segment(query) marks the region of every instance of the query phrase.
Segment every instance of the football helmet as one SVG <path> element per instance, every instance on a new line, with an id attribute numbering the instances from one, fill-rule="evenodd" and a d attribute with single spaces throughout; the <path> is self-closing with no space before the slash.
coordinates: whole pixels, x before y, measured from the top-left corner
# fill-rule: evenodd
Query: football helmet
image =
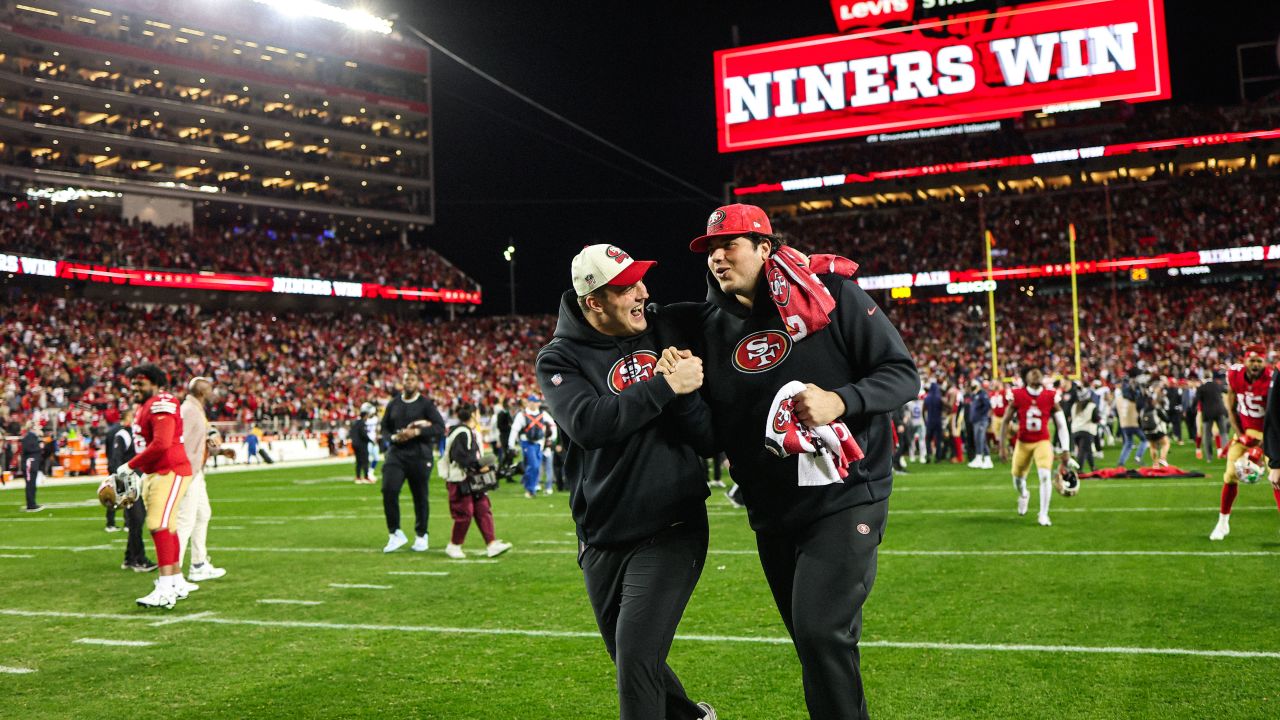
<path id="1" fill-rule="evenodd" d="M 1262 448 L 1253 446 L 1247 453 L 1236 461 L 1235 466 L 1236 475 L 1240 482 L 1247 484 L 1256 484 L 1267 474 L 1263 463 L 1264 459 Z"/>
<path id="2" fill-rule="evenodd" d="M 1054 485 L 1058 493 L 1064 496 L 1069 497 L 1077 495 L 1080 487 L 1080 481 L 1077 473 L 1067 465 L 1063 465 L 1060 471 L 1055 478 Z"/>
<path id="3" fill-rule="evenodd" d="M 374 406 L 368 402 L 364 402 L 360 407 L 360 414 L 363 418 L 374 414 Z"/>
<path id="4" fill-rule="evenodd" d="M 122 465 L 116 473 L 104 479 L 100 484 L 97 492 L 99 501 L 106 507 L 121 508 L 127 508 L 139 499 L 141 492 L 141 476 L 126 465 Z"/>

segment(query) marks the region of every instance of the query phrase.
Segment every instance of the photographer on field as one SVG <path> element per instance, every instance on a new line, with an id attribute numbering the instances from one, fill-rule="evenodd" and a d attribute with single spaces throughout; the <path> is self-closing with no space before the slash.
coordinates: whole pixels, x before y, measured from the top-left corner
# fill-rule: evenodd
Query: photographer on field
<path id="1" fill-rule="evenodd" d="M 445 548 L 445 554 L 455 560 L 467 557 L 461 547 L 474 519 L 486 545 L 487 556 L 491 558 L 510 550 L 512 545 L 496 538 L 491 503 L 487 493 L 498 485 L 494 472 L 497 460 L 492 454 L 482 456 L 482 444 L 475 407 L 465 404 L 457 410 L 458 424 L 449 429 L 441 462 L 441 472 L 446 484 L 450 512 L 454 521 L 450 541 Z"/>

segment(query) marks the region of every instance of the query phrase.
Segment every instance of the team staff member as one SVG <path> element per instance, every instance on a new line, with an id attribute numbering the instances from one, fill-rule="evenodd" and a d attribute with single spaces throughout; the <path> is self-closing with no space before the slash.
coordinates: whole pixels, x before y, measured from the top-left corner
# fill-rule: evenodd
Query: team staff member
<path id="1" fill-rule="evenodd" d="M 537 355 L 537 377 L 549 406 L 565 435 L 565 470 L 579 543 L 579 560 L 591 604 L 609 655 L 614 659 L 621 718 L 629 720 L 716 718 L 710 706 L 692 702 L 666 660 L 677 625 L 701 572 L 707 550 L 706 469 L 698 454 L 712 455 L 707 409 L 694 393 L 702 382 L 701 360 L 688 356 L 668 376 L 658 377 L 653 370 L 668 338 L 647 316 L 644 305 L 648 295 L 642 278 L 653 261 L 636 261 L 614 246 L 599 244 L 586 247 L 571 263 L 573 289 L 563 295 L 554 339 Z"/>
<path id="2" fill-rule="evenodd" d="M 432 447 L 444 436 L 445 423 L 437 407 L 431 400 L 420 394 L 421 382 L 416 372 L 409 370 L 403 374 L 403 391 L 388 404 L 381 425 L 383 436 L 391 439 L 391 446 L 383 466 L 382 487 L 384 510 L 389 536 L 384 552 L 393 552 L 409 542 L 400 528 L 399 498 L 401 490 L 407 479 L 414 506 L 416 539 L 410 549 L 420 552 L 428 550 L 428 507 L 427 487 L 433 465 Z"/>
<path id="3" fill-rule="evenodd" d="M 156 570 L 158 566 L 146 557 L 142 531 L 146 518 L 145 502 L 140 498 L 124 510 L 127 540 L 123 563 L 121 569 L 145 572 Z M 132 459 L 136 455 L 132 432 L 134 413 L 133 408 L 127 408 L 121 415 L 119 426 L 108 438 L 108 475 L 115 475 L 120 466 Z"/>
<path id="4" fill-rule="evenodd" d="M 665 311 L 679 316 L 707 368 L 703 394 L 712 409 L 716 445 L 726 450 L 756 537 L 759 557 L 776 604 L 800 658 L 807 707 L 812 718 L 864 718 L 868 715 L 859 666 L 861 610 L 875 579 L 877 547 L 883 536 L 892 481 L 893 442 L 890 415 L 917 395 L 921 378 L 896 329 L 854 280 L 834 273 L 817 276 L 835 305 L 825 316 L 796 317 L 784 325 L 780 307 L 790 315 L 801 286 L 782 275 L 774 255 L 782 245 L 760 207 L 731 204 L 712 213 L 705 234 L 690 243 L 690 251 L 705 253 L 709 272 L 706 304 L 672 306 Z M 795 416 L 811 429 L 842 419 L 866 455 L 851 464 L 842 483 L 799 487 L 797 457 L 778 458 L 765 451 L 764 432 L 777 391 L 793 379 L 808 384 L 794 399 Z"/>
<path id="5" fill-rule="evenodd" d="M 375 482 L 370 475 L 370 446 L 372 441 L 368 429 L 367 419 L 374 414 L 372 404 L 364 403 L 360 409 L 360 417 L 353 421 L 350 427 L 350 439 L 355 459 L 355 484 L 371 484 Z"/>
<path id="6" fill-rule="evenodd" d="M 1269 477 L 1278 507 L 1280 507 L 1280 381 L 1273 380 L 1269 389 L 1267 404 L 1264 421 L 1264 450 L 1268 459 L 1269 471 Z"/>
<path id="7" fill-rule="evenodd" d="M 24 511 L 29 512 L 36 512 L 43 509 L 43 506 L 36 504 L 37 481 L 41 471 L 43 450 L 41 440 L 39 436 L 39 421 L 34 419 L 27 424 L 27 431 L 22 437 L 20 443 L 21 449 L 20 462 L 25 484 L 25 497 L 26 503 Z"/>
<path id="8" fill-rule="evenodd" d="M 226 575 L 226 570 L 212 565 L 207 552 L 207 534 L 211 511 L 203 469 L 211 452 L 217 452 L 220 438 L 215 429 L 211 437 L 204 406 L 212 390 L 212 380 L 205 377 L 197 377 L 188 382 L 188 392 L 182 403 L 181 410 L 184 431 L 183 444 L 193 471 L 193 476 L 186 495 L 179 507 L 178 526 L 180 568 L 189 542 L 191 553 L 188 577 L 193 582 L 216 579 Z"/>

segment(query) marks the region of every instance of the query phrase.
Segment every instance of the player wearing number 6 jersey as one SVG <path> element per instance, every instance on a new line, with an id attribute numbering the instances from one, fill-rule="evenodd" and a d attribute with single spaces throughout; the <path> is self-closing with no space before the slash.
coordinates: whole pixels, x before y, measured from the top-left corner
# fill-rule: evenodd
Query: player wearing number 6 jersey
<path id="1" fill-rule="evenodd" d="M 1052 493 L 1052 468 L 1055 449 L 1051 444 L 1049 422 L 1057 423 L 1057 441 L 1056 451 L 1060 454 L 1067 454 L 1069 432 L 1064 413 L 1057 401 L 1055 390 L 1042 387 L 1043 373 L 1038 367 L 1023 369 L 1024 387 L 1013 389 L 1011 402 L 1006 414 L 1005 427 L 1017 428 L 1012 463 L 1013 483 L 1018 494 L 1017 509 L 1019 515 L 1026 515 L 1029 499 L 1026 477 L 1032 461 L 1036 464 L 1039 483 L 1039 508 L 1038 521 L 1041 526 L 1051 526 L 1048 512 Z M 1002 460 L 1008 460 L 1007 444 L 1001 443 Z"/>
<path id="2" fill-rule="evenodd" d="M 1239 488 L 1238 481 L 1255 482 L 1268 464 L 1262 450 L 1264 421 L 1269 390 L 1272 380 L 1272 370 L 1265 362 L 1266 348 L 1261 345 L 1246 346 L 1244 363 L 1232 365 L 1227 372 L 1228 389 L 1226 397 L 1228 416 L 1234 435 L 1227 449 L 1227 460 L 1221 497 L 1219 520 L 1210 536 L 1210 540 L 1222 540 L 1230 533 L 1230 513 Z M 1241 478 L 1236 465 L 1247 456 L 1249 461 L 1245 465 L 1259 468 L 1256 474 L 1248 478 Z M 1277 502 L 1280 506 L 1280 489 L 1276 493 Z"/>

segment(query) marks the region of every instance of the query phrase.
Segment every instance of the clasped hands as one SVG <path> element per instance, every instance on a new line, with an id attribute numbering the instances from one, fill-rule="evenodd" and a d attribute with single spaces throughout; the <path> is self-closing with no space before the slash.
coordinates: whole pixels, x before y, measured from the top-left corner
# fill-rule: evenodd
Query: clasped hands
<path id="1" fill-rule="evenodd" d="M 423 429 L 432 425 L 431 421 L 423 420 L 416 420 L 393 435 L 391 439 L 393 443 L 400 444 L 419 436 Z"/>
<path id="2" fill-rule="evenodd" d="M 813 383 L 806 383 L 806 389 L 794 396 L 794 411 L 798 420 L 810 428 L 829 424 L 843 416 L 846 410 L 843 399 L 836 393 L 824 390 Z M 655 372 L 666 377 L 672 388 L 678 395 L 687 394 L 701 387 L 703 379 L 703 363 L 689 350 L 670 347 L 663 350 Z"/>

